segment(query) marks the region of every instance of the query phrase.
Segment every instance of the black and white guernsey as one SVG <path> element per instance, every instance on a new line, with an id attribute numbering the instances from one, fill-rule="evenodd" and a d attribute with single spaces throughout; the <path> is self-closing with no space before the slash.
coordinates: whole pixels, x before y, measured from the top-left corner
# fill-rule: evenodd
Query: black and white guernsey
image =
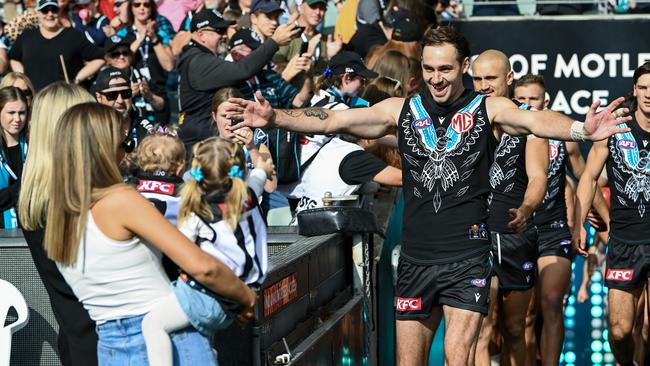
<path id="1" fill-rule="evenodd" d="M 609 155 L 606 162 L 606 167 L 611 189 L 610 228 L 610 237 L 627 244 L 650 244 L 650 133 L 641 129 L 637 121 L 633 120 L 628 123 L 619 125 L 619 127 L 629 127 L 632 131 L 616 134 L 608 139 Z"/>
<path id="2" fill-rule="evenodd" d="M 409 261 L 424 264 L 447 263 L 478 255 L 490 250 L 490 237 L 487 227 L 488 212 L 487 200 L 490 189 L 488 175 L 493 149 L 496 144 L 485 107 L 485 96 L 466 89 L 460 98 L 448 106 L 441 106 L 434 101 L 429 91 L 423 88 L 420 95 L 405 100 L 398 122 L 398 142 L 402 161 L 405 207 L 404 205 L 402 256 Z"/>

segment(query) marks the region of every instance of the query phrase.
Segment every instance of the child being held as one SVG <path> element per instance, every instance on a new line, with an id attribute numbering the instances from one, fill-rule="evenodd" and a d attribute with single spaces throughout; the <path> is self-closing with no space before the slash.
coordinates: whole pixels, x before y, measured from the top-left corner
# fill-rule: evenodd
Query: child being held
<path id="1" fill-rule="evenodd" d="M 188 238 L 200 246 L 202 250 L 226 264 L 240 279 L 250 286 L 257 287 L 263 282 L 268 265 L 267 242 L 267 229 L 255 194 L 245 184 L 245 156 L 239 144 L 214 136 L 194 146 L 190 174 L 192 179 L 185 183 L 181 191 L 181 202 L 178 219 L 178 227 Z M 208 337 L 217 330 L 226 328 L 238 314 L 251 309 L 241 309 L 235 302 L 221 297 L 211 292 L 181 270 L 179 278 L 173 285 L 173 295 L 159 302 L 154 309 L 145 316 L 142 325 L 150 365 L 173 365 L 172 348 L 168 333 L 184 328 L 191 325 Z"/>

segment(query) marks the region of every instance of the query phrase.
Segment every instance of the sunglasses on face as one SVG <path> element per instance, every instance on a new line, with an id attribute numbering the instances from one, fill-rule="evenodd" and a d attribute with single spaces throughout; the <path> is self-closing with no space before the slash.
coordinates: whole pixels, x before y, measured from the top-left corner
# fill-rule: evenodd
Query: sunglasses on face
<path id="1" fill-rule="evenodd" d="M 151 4 L 148 2 L 143 2 L 139 3 L 135 2 L 132 4 L 133 8 L 139 8 L 141 7 L 150 8 Z"/>
<path id="2" fill-rule="evenodd" d="M 116 50 L 112 51 L 109 53 L 109 57 L 115 59 L 120 57 L 121 56 L 127 57 L 131 55 L 131 54 L 130 50 L 124 49 L 120 50 Z"/>
<path id="3" fill-rule="evenodd" d="M 115 101 L 118 97 L 120 94 L 122 97 L 122 99 L 129 99 L 132 97 L 132 93 L 131 89 L 123 89 L 125 90 L 120 90 L 104 92 L 104 91 L 100 92 L 107 100 L 111 101 Z"/>
<path id="4" fill-rule="evenodd" d="M 226 34 L 227 30 L 228 29 L 219 29 L 205 28 L 201 30 L 203 31 L 214 32 L 222 36 Z"/>
<path id="5" fill-rule="evenodd" d="M 31 98 L 33 95 L 31 90 L 29 89 L 20 89 L 23 94 L 26 98 Z"/>
<path id="6" fill-rule="evenodd" d="M 116 1 L 113 6 L 118 8 L 125 3 L 129 2 L 127 1 Z"/>
<path id="7" fill-rule="evenodd" d="M 48 6 L 40 10 L 41 13 L 45 15 L 49 14 L 50 13 L 54 14 L 58 14 L 59 10 L 57 7 L 53 6 Z"/>

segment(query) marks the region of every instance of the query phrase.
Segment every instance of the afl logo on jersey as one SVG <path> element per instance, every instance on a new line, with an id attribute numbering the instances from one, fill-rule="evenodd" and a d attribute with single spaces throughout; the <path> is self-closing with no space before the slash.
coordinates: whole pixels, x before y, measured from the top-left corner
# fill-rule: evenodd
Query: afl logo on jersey
<path id="1" fill-rule="evenodd" d="M 461 112 L 463 113 L 458 112 L 452 117 L 451 126 L 453 130 L 457 133 L 461 134 L 471 129 L 474 124 L 472 119 L 474 119 L 472 114 L 468 112 Z"/>
<path id="2" fill-rule="evenodd" d="M 431 119 L 429 118 L 422 118 L 424 119 L 419 119 L 414 121 L 412 124 L 414 128 L 419 129 L 423 129 L 429 127 L 433 124 Z"/>
<path id="3" fill-rule="evenodd" d="M 622 139 L 617 142 L 617 146 L 620 148 L 628 150 L 636 147 L 636 142 L 632 140 L 628 139 Z"/>
<path id="4" fill-rule="evenodd" d="M 553 144 L 549 144 L 549 160 L 551 160 L 551 161 L 557 158 L 559 150 L 557 145 Z"/>

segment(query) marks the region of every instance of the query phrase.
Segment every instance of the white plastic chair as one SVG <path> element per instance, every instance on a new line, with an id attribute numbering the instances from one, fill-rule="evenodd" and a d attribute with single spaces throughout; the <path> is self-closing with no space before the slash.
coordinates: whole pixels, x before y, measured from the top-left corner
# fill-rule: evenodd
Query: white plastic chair
<path id="1" fill-rule="evenodd" d="M 29 310 L 25 299 L 18 289 L 9 282 L 0 279 L 0 328 L 0 356 L 0 365 L 9 365 L 11 354 L 12 335 L 24 327 L 28 323 L 29 317 Z M 5 327 L 4 326 L 10 307 L 15 307 L 19 319 Z"/>

